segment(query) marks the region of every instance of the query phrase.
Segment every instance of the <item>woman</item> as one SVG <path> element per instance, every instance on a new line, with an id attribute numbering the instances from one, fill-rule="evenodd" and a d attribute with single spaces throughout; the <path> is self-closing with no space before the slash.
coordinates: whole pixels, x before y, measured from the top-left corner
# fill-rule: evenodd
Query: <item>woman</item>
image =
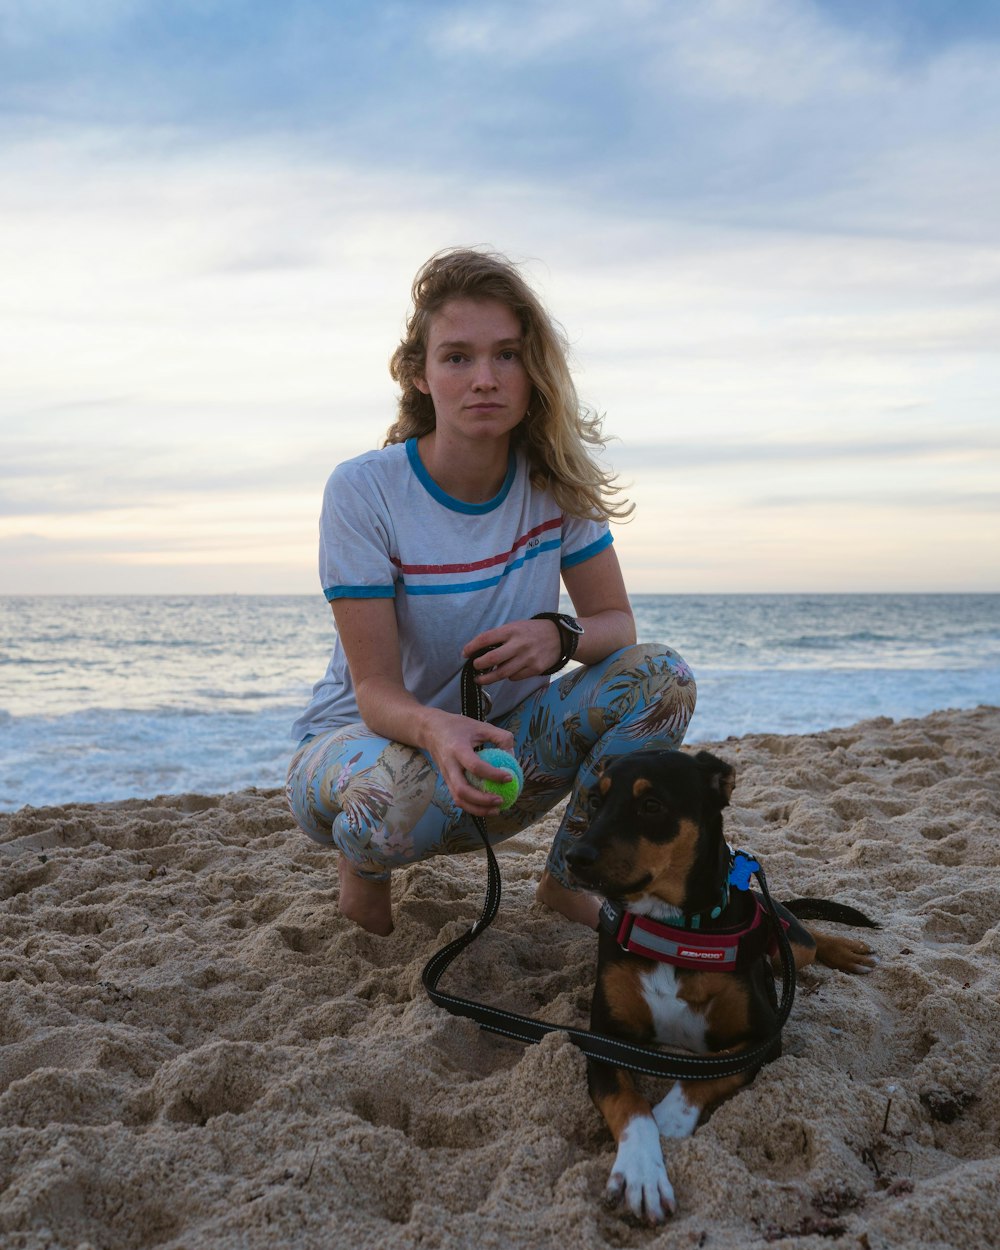
<path id="1" fill-rule="evenodd" d="M 320 574 L 338 631 L 333 657 L 293 735 L 301 742 L 290 764 L 287 788 L 291 810 L 306 834 L 339 850 L 340 911 L 367 930 L 384 936 L 392 931 L 389 870 L 435 854 L 480 847 L 473 816 L 487 817 L 491 841 L 507 838 L 572 794 L 536 897 L 573 920 L 596 926 L 599 900 L 574 888 L 565 866 L 565 846 L 584 825 L 587 790 L 603 760 L 642 746 L 677 747 L 694 709 L 695 685 L 679 656 L 655 643 L 636 646 L 634 621 L 607 522 L 632 510 L 617 500 L 613 476 L 597 465 L 588 448 L 602 445 L 598 418 L 581 411 L 568 368 L 564 341 L 531 289 L 509 261 L 492 253 L 461 249 L 438 253 L 419 271 L 413 286 L 413 313 L 389 367 L 401 390 L 398 415 L 383 448 L 338 465 L 327 484 L 321 521 Z M 475 753 L 487 743 L 509 751 L 523 764 L 526 785 L 514 806 L 499 815 L 500 798 L 477 789 L 465 775 L 507 780 Z M 489 646 L 474 665 L 492 706 L 486 723 L 460 715 L 459 676 L 465 660 Z M 557 614 L 561 578 L 578 618 Z M 571 655 L 584 666 L 549 684 Z"/>

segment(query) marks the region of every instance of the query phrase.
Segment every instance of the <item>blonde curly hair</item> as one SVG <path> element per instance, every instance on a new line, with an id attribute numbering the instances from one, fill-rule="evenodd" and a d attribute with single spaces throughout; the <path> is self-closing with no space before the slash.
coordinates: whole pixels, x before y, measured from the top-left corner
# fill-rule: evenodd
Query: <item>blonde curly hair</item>
<path id="1" fill-rule="evenodd" d="M 510 308 L 520 322 L 523 338 L 522 359 L 533 387 L 526 415 L 512 433 L 513 446 L 525 453 L 533 486 L 550 491 L 563 511 L 570 515 L 601 520 L 624 520 L 635 506 L 620 497 L 615 474 L 597 464 L 589 449 L 605 447 L 599 415 L 581 406 L 567 363 L 568 345 L 564 335 L 511 261 L 492 251 L 458 248 L 437 252 L 419 269 L 411 289 L 413 309 L 406 323 L 405 335 L 389 361 L 390 374 L 400 387 L 397 418 L 387 432 L 384 446 L 429 433 L 436 426 L 432 398 L 417 387 L 416 381 L 424 376 L 431 318 L 451 299 L 497 300 Z"/>

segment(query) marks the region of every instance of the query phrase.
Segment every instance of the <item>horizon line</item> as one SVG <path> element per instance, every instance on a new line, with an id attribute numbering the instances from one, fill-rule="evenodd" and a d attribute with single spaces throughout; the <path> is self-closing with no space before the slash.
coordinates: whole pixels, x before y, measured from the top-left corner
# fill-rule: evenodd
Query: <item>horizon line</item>
<path id="1" fill-rule="evenodd" d="M 1000 590 L 967 589 L 953 590 L 786 590 L 641 591 L 629 592 L 629 600 L 645 598 L 765 597 L 915 597 L 1000 596 Z M 178 598 L 231 599 L 323 598 L 321 591 L 216 592 L 178 590 L 153 592 L 94 591 L 78 592 L 44 591 L 17 591 L 0 593 L 0 600 L 45 598 L 56 599 L 155 599 Z M 563 589 L 559 597 L 569 598 Z"/>

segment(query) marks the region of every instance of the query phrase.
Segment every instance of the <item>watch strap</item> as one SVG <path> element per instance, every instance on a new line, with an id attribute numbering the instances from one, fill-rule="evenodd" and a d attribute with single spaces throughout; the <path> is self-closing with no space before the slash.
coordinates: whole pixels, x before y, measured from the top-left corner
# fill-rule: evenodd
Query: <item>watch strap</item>
<path id="1" fill-rule="evenodd" d="M 563 669 L 575 655 L 582 630 L 574 619 L 562 613 L 552 612 L 542 612 L 534 615 L 531 619 L 542 619 L 551 620 L 556 626 L 559 634 L 561 650 L 560 656 L 554 665 L 543 671 L 541 675 L 551 675 Z M 578 627 L 574 630 L 568 627 L 569 620 Z"/>

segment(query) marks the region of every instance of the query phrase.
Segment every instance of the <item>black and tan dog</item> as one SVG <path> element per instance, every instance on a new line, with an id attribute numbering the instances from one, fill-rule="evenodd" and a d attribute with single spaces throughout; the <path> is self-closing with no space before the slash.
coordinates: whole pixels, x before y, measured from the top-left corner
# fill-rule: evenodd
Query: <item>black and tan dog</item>
<path id="1" fill-rule="evenodd" d="M 650 751 L 622 757 L 605 770 L 592 796 L 590 827 L 566 858 L 578 882 L 610 899 L 602 914 L 597 977 L 591 1016 L 591 1030 L 646 1044 L 662 1044 L 699 1053 L 737 1052 L 764 1041 L 775 1032 L 774 941 L 757 895 L 743 881 L 730 888 L 733 854 L 723 835 L 722 809 L 728 804 L 736 776 L 732 766 L 706 752 Z M 590 1093 L 619 1146 L 606 1193 L 611 1202 L 623 1201 L 634 1216 L 658 1224 L 676 1209 L 664 1162 L 660 1137 L 689 1137 L 704 1112 L 751 1080 L 759 1067 L 732 1077 L 676 1082 L 655 1108 L 648 1104 L 626 1071 L 588 1059 Z M 778 908 L 798 969 L 817 959 L 833 968 L 867 973 L 876 963 L 868 946 L 852 939 L 811 932 L 795 916 L 822 917 L 878 928 L 858 911 L 821 900 L 799 900 Z"/>

